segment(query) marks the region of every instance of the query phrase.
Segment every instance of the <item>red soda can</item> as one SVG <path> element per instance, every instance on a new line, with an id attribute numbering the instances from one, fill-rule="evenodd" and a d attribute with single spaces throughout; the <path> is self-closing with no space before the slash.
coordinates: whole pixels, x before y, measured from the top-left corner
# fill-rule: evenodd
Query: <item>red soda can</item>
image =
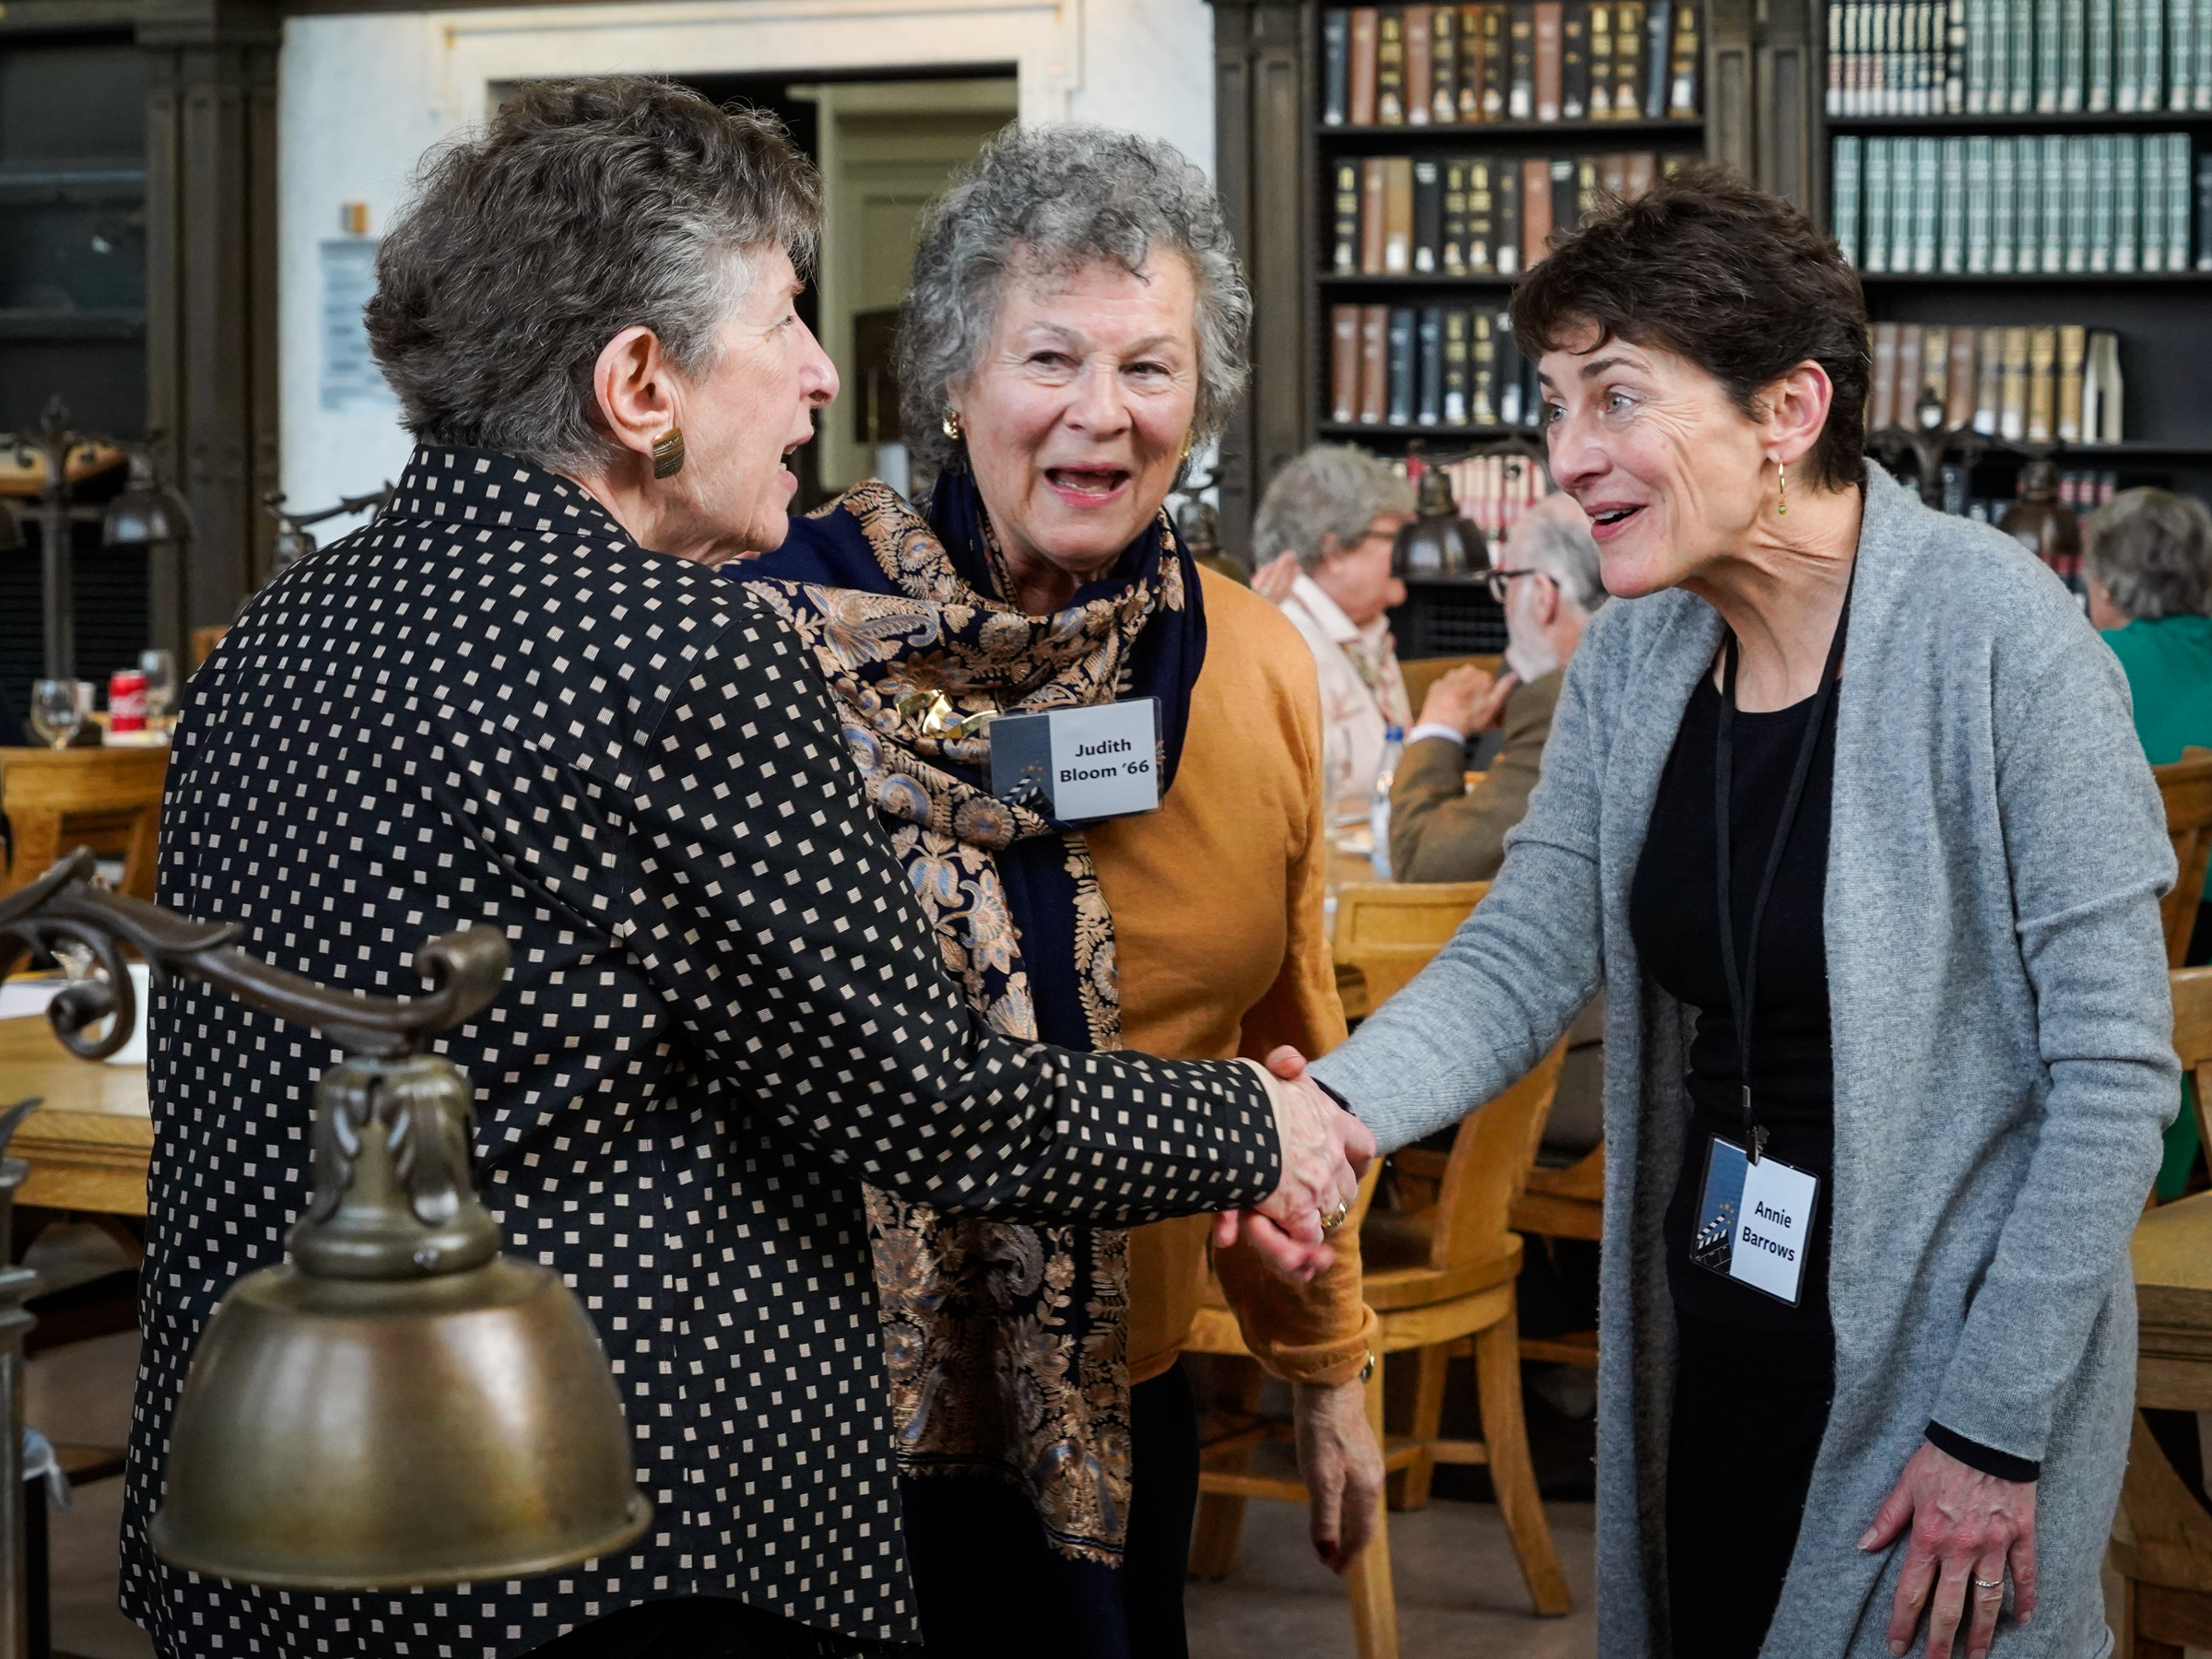
<path id="1" fill-rule="evenodd" d="M 112 674 L 109 690 L 110 731 L 115 733 L 142 732 L 146 727 L 147 705 L 147 677 L 141 670 L 123 669 Z"/>

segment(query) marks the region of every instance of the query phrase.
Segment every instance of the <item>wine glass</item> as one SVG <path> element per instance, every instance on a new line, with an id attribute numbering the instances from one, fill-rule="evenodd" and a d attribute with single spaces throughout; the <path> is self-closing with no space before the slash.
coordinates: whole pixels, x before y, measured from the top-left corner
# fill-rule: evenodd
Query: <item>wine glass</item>
<path id="1" fill-rule="evenodd" d="M 75 681 L 64 679 L 38 679 L 33 686 L 30 723 L 37 735 L 53 749 L 66 747 L 82 724 L 83 717 Z"/>
<path id="2" fill-rule="evenodd" d="M 162 730 L 177 692 L 177 675 L 174 654 L 166 649 L 149 649 L 140 653 L 139 666 L 146 677 L 147 714 L 149 730 Z"/>

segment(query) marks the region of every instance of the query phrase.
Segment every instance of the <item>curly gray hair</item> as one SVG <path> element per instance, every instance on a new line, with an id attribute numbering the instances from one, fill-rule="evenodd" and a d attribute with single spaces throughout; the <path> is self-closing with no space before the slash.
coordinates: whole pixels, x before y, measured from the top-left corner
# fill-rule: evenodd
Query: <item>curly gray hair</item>
<path id="1" fill-rule="evenodd" d="M 2119 493 L 2089 515 L 2085 525 L 2084 572 L 2104 587 L 2114 607 L 2134 620 L 2212 612 L 2212 515 L 2199 500 L 2158 488 L 2139 488 Z"/>
<path id="2" fill-rule="evenodd" d="M 1062 269 L 1104 260 L 1136 273 L 1156 244 L 1179 252 L 1189 265 L 1195 287 L 1199 377 L 1194 430 L 1201 442 L 1218 435 L 1244 382 L 1251 300 L 1214 188 L 1202 171 L 1166 142 L 1092 125 L 1007 130 L 993 140 L 933 207 L 926 219 L 903 312 L 899 363 L 903 425 L 918 472 L 934 477 L 952 456 L 956 444 L 941 431 L 948 387 L 971 373 L 991 334 L 1009 275 Z"/>
<path id="3" fill-rule="evenodd" d="M 1409 514 L 1415 511 L 1415 490 L 1408 481 L 1368 452 L 1350 445 L 1320 444 L 1312 447 L 1290 462 L 1270 485 L 1254 517 L 1253 535 L 1255 564 L 1263 564 L 1288 551 L 1296 555 L 1300 570 L 1310 572 L 1319 567 L 1327 552 L 1351 549 L 1365 538 L 1374 517 L 1381 513 Z M 1333 549 L 1324 541 L 1334 536 Z"/>
<path id="4" fill-rule="evenodd" d="M 594 421 L 594 368 L 606 343 L 629 325 L 648 326 L 679 372 L 697 379 L 714 368 L 718 331 L 752 286 L 759 250 L 781 246 L 803 273 L 813 261 L 820 216 L 818 177 L 771 113 L 719 109 L 695 92 L 667 82 L 627 76 L 529 85 L 483 131 L 434 150 L 418 171 L 416 196 L 378 250 L 378 291 L 364 311 L 372 351 L 402 404 L 406 426 L 421 441 L 488 448 L 568 474 L 595 471 L 615 451 Z"/>

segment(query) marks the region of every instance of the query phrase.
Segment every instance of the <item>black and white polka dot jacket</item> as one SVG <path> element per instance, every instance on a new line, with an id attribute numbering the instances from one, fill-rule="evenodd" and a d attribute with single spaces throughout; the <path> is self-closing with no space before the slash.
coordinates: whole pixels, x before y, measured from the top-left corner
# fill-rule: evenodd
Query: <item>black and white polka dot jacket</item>
<path id="1" fill-rule="evenodd" d="M 159 998 L 150 1024 L 154 1131 L 138 1390 L 124 1529 L 124 1603 L 168 1654 L 388 1654 L 503 1659 L 636 1600 L 724 1593 L 853 1636 L 913 1640 L 860 1189 L 865 1181 L 943 1207 L 1124 1223 L 1256 1203 L 1277 1180 L 1277 1143 L 1265 1093 L 1244 1067 L 1060 1052 L 988 1035 L 945 973 L 934 936 L 861 795 L 811 659 L 741 583 L 637 547 L 575 486 L 488 452 L 424 447 L 377 524 L 290 569 L 257 598 L 192 683 L 171 763 L 162 834 L 160 900 L 199 919 L 241 922 L 255 955 L 335 985 L 389 995 L 419 988 L 406 962 L 425 937 L 458 927 L 500 927 L 512 944 L 509 984 L 488 1012 L 439 1044 L 475 1082 L 480 1184 L 516 1255 L 559 1268 L 594 1319 L 633 1425 L 639 1477 L 658 1513 L 636 1548 L 581 1570 L 456 1591 L 314 1595 L 206 1583 L 159 1563 L 147 1544 L 172 1408 L 198 1331 L 236 1277 L 276 1261 L 309 1196 L 312 1098 L 331 1045 L 194 983 Z"/>

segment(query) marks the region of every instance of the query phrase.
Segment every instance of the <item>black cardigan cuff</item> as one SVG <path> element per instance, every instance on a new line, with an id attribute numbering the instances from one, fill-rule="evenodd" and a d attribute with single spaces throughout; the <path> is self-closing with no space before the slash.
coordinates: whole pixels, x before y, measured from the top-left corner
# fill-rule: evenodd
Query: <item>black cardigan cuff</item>
<path id="1" fill-rule="evenodd" d="M 1319 1078 L 1308 1073 L 1307 1079 L 1326 1095 L 1342 1110 L 1356 1116 L 1357 1114 L 1349 1102 L 1339 1091 Z"/>
<path id="2" fill-rule="evenodd" d="M 1998 1478 L 2016 1483 L 2032 1483 L 2040 1478 L 2040 1462 L 2013 1455 L 1974 1441 L 1932 1420 L 1924 1432 L 1928 1442 L 1968 1466 Z"/>

